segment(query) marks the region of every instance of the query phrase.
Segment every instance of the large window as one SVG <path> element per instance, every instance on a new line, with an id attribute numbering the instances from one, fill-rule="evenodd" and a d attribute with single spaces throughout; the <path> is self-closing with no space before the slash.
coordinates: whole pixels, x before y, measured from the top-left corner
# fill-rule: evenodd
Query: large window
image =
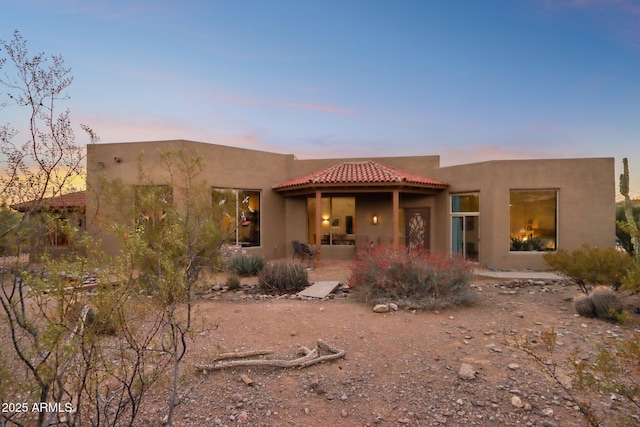
<path id="1" fill-rule="evenodd" d="M 557 242 L 557 190 L 511 190 L 510 195 L 510 251 L 532 251 L 555 250 Z"/>
<path id="2" fill-rule="evenodd" d="M 260 225 L 260 220 L 261 200 L 259 191 L 247 190 L 214 188 L 212 194 L 212 201 L 214 216 L 220 220 L 222 231 L 227 243 L 247 247 L 261 246 Z"/>
<path id="3" fill-rule="evenodd" d="M 322 229 L 321 242 L 324 245 L 355 245 L 355 197 L 327 197 L 322 199 L 321 206 L 321 231 Z M 308 241 L 311 245 L 316 243 L 315 235 L 316 231 L 316 202 L 315 198 L 307 198 L 308 214 Z"/>

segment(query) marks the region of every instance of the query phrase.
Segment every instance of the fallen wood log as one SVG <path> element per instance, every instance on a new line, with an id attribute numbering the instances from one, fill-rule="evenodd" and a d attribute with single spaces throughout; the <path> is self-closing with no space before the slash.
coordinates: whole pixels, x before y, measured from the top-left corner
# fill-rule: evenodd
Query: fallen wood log
<path id="1" fill-rule="evenodd" d="M 341 358 L 346 355 L 346 351 L 330 345 L 319 338 L 316 346 L 313 350 L 303 346 L 299 346 L 298 353 L 304 356 L 292 360 L 272 359 L 255 359 L 233 360 L 226 360 L 220 361 L 220 355 L 213 364 L 199 364 L 195 365 L 196 370 L 208 371 L 211 370 L 218 370 L 232 367 L 259 366 L 268 366 L 286 368 L 296 367 L 303 368 L 325 361 Z M 245 352 L 248 356 L 268 354 L 272 351 L 252 351 L 250 352 Z M 320 355 L 320 350 L 330 353 L 328 354 Z M 236 355 L 240 353 L 227 353 Z"/>
<path id="2" fill-rule="evenodd" d="M 215 361 L 231 359 L 235 359 L 270 354 L 274 352 L 273 350 L 259 350 L 255 351 L 233 352 L 227 353 L 223 353 L 219 355 L 214 359 Z"/>

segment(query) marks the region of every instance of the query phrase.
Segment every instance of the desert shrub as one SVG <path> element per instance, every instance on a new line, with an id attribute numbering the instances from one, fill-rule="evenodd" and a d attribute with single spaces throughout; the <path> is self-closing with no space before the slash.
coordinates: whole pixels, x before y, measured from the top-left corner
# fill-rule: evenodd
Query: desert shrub
<path id="1" fill-rule="evenodd" d="M 632 259 L 628 254 L 617 251 L 613 248 L 609 248 L 602 250 L 596 247 L 591 247 L 587 245 L 583 245 L 581 249 L 576 250 L 571 253 L 561 249 L 555 252 L 544 253 L 544 258 L 550 267 L 571 277 L 580 287 L 583 293 L 587 294 L 589 291 L 588 285 L 604 285 L 613 286 L 615 290 L 620 287 L 627 271 L 632 267 L 633 263 Z"/>
<path id="2" fill-rule="evenodd" d="M 232 258 L 229 260 L 228 265 L 229 270 L 233 271 L 238 275 L 243 277 L 250 276 L 256 276 L 265 267 L 265 260 L 262 256 L 243 254 Z"/>
<path id="3" fill-rule="evenodd" d="M 524 352 L 565 391 L 570 399 L 583 416 L 586 424 L 593 427 L 608 426 L 638 426 L 638 410 L 640 406 L 640 376 L 636 374 L 640 357 L 640 333 L 623 340 L 603 340 L 596 344 L 597 350 L 590 358 L 577 357 L 578 349 L 574 350 L 570 359 L 566 360 L 568 371 L 559 368 L 565 364 L 559 359 L 556 350 L 559 345 L 554 327 L 543 331 L 533 339 L 526 336 L 506 343 L 512 347 Z M 603 401 L 602 396 L 611 396 L 607 403 Z M 567 386 L 569 379 L 571 386 Z"/>
<path id="4" fill-rule="evenodd" d="M 474 303 L 475 295 L 470 290 L 471 268 L 463 259 L 441 255 L 432 255 L 422 250 L 399 250 L 388 247 L 378 247 L 375 251 L 361 253 L 356 260 L 348 283 L 357 299 L 367 302 L 377 303 L 394 302 L 406 308 L 433 308 L 454 305 L 466 305 Z"/>
<path id="5" fill-rule="evenodd" d="M 258 281 L 261 288 L 268 292 L 286 293 L 295 292 L 299 292 L 309 285 L 307 270 L 299 264 L 287 261 L 276 261 L 266 265 L 258 275 Z"/>
<path id="6" fill-rule="evenodd" d="M 625 276 L 622 281 L 622 287 L 625 289 L 635 293 L 640 292 L 640 264 L 634 262 L 632 267 L 628 270 Z"/>
<path id="7" fill-rule="evenodd" d="M 229 290 L 236 290 L 240 288 L 241 287 L 241 283 L 239 278 L 237 274 L 232 274 L 227 277 L 226 282 L 226 286 L 227 286 Z"/>
<path id="8" fill-rule="evenodd" d="M 104 335 L 115 335 L 117 332 L 117 326 L 113 319 L 108 315 L 111 313 L 105 313 L 104 311 L 92 308 L 89 308 L 86 315 L 86 325 L 92 328 L 97 334 Z"/>
<path id="9" fill-rule="evenodd" d="M 590 414 L 596 422 L 591 423 L 591 425 L 602 425 L 603 420 L 614 421 L 608 425 L 631 426 L 637 426 L 637 412 L 640 405 L 640 376 L 636 375 L 640 358 L 640 334 L 636 334 L 631 338 L 612 344 L 605 341 L 598 344 L 594 360 L 581 360 L 572 364 L 574 384 L 574 389 L 579 392 L 591 397 L 603 394 L 609 394 L 613 393 L 618 396 L 615 406 L 611 406 L 611 411 L 596 413 L 594 405 L 590 405 Z"/>

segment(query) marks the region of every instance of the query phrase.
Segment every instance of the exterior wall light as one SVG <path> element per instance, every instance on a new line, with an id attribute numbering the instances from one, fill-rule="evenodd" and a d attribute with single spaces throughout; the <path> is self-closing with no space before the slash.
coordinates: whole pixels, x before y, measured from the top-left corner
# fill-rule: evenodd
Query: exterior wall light
<path id="1" fill-rule="evenodd" d="M 374 225 L 378 225 L 378 217 L 377 215 L 373 215 L 372 218 L 372 224 Z"/>

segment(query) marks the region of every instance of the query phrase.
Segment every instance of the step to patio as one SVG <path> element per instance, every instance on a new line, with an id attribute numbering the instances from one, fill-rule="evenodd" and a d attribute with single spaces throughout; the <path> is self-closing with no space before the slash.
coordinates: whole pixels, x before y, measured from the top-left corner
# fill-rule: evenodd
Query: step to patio
<path id="1" fill-rule="evenodd" d="M 301 297 L 320 298 L 325 298 L 332 292 L 340 285 L 340 281 L 319 281 L 296 294 Z"/>

